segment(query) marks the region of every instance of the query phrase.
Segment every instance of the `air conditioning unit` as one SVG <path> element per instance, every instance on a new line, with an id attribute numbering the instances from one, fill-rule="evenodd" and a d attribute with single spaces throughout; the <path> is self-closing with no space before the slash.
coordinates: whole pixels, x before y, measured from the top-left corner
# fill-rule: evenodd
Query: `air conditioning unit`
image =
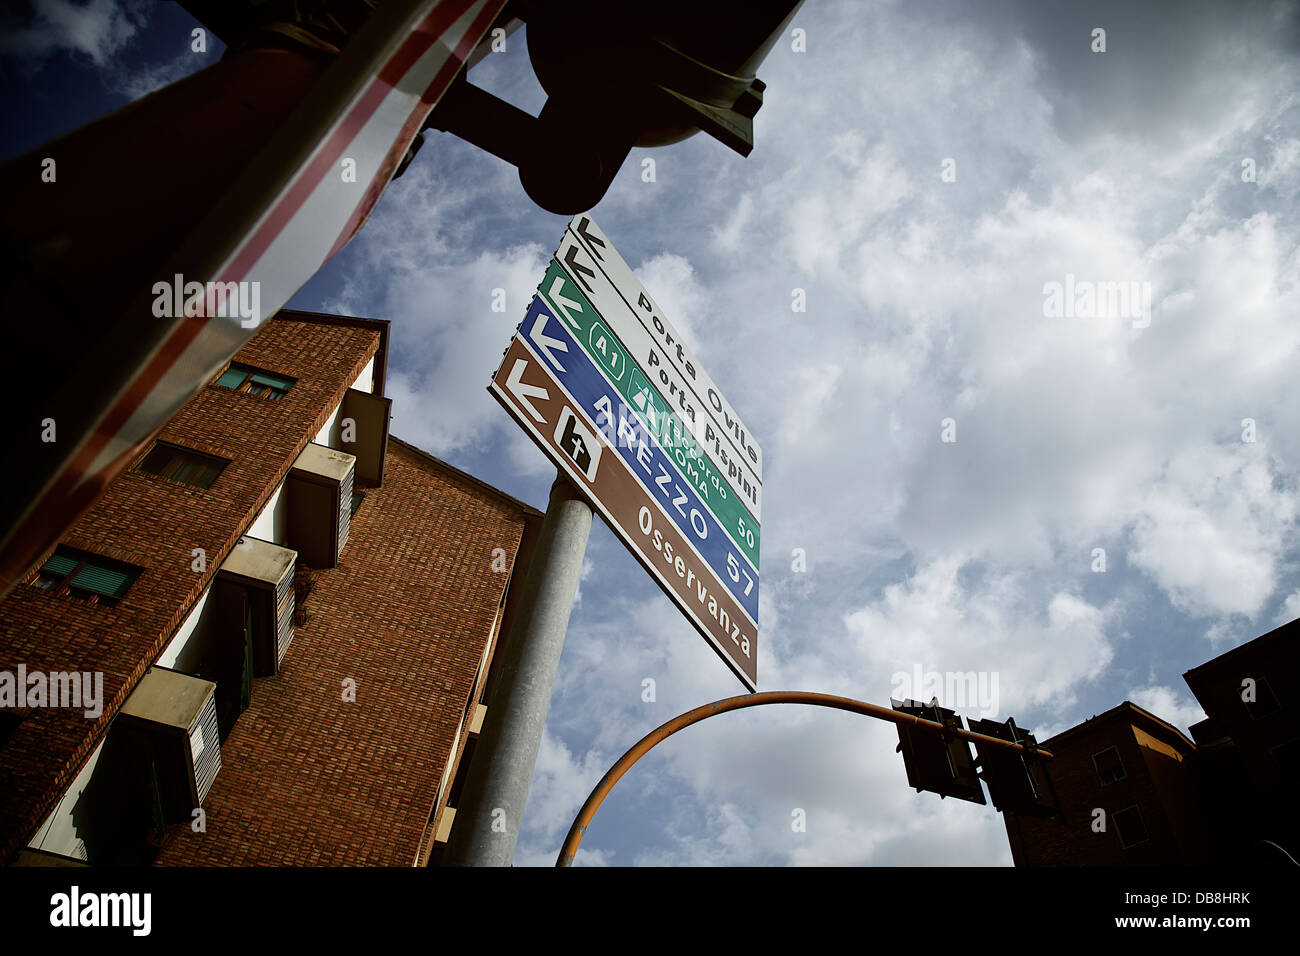
<path id="1" fill-rule="evenodd" d="M 146 776 L 164 820 L 168 823 L 190 821 L 194 809 L 201 806 L 221 768 L 220 745 L 215 698 L 216 683 L 157 666 L 149 669 L 116 715 L 113 732 L 127 752 L 130 763 L 140 768 Z"/>
<path id="2" fill-rule="evenodd" d="M 351 501 L 356 469 L 356 459 L 354 455 L 311 442 L 294 462 L 287 480 L 288 501 L 287 532 L 288 540 L 308 566 L 315 568 L 330 568 L 337 566 L 339 555 L 348 540 L 351 511 Z"/>
<path id="3" fill-rule="evenodd" d="M 353 426 L 350 431 L 341 433 L 340 443 L 351 453 L 356 455 L 356 474 L 362 479 L 377 485 L 382 483 L 392 399 L 351 388 L 345 393 L 341 415 L 342 420 L 351 420 Z M 348 436 L 353 440 L 348 443 Z"/>
<path id="4" fill-rule="evenodd" d="M 240 539 L 220 567 L 214 587 L 214 597 L 224 612 L 223 619 L 249 623 L 253 652 L 253 673 L 257 676 L 276 675 L 294 635 L 295 594 L 293 584 L 298 552 L 260 539 L 245 536 Z"/>

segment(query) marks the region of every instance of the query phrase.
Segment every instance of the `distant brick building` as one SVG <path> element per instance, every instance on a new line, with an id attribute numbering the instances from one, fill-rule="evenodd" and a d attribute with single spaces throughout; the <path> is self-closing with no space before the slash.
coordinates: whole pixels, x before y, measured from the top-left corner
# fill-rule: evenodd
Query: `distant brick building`
<path id="1" fill-rule="evenodd" d="M 1125 702 L 1041 743 L 1055 756 L 1046 765 L 1062 809 L 1063 820 L 1033 818 L 1007 811 L 1003 816 L 1016 866 L 1052 865 L 1101 866 L 1150 865 L 1194 865 L 1206 862 L 1208 839 L 1202 819 L 1192 763 L 1196 749 L 1194 743 L 1170 725 L 1132 703 Z"/>
<path id="2" fill-rule="evenodd" d="M 389 400 L 384 398 L 388 323 L 287 311 L 266 323 L 225 368 L 169 421 L 156 440 L 0 605 L 0 860 L 11 863 L 423 865 L 449 833 L 458 789 L 490 694 L 492 665 L 541 516 L 537 511 L 388 434 Z M 68 705 L 74 676 L 102 680 L 101 714 Z"/>
<path id="3" fill-rule="evenodd" d="M 1129 701 L 1041 743 L 1056 756 L 1046 764 L 1064 813 L 1064 821 L 1036 819 L 1006 812 L 1004 821 L 1016 865 L 1117 866 L 1176 866 L 1235 863 L 1286 864 L 1288 855 L 1300 860 L 1300 831 L 1294 811 L 1300 753 L 1300 621 L 1294 621 L 1186 672 L 1185 679 L 1208 717 L 1190 728 L 1192 739 Z"/>

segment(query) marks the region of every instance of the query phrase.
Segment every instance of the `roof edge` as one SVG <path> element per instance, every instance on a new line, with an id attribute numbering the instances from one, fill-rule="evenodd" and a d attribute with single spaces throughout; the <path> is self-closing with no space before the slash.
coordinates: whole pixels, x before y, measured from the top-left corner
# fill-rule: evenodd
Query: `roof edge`
<path id="1" fill-rule="evenodd" d="M 544 513 L 532 506 L 500 490 L 481 479 L 448 463 L 441 459 L 390 433 L 389 441 L 394 443 L 450 473 L 454 476 L 501 500 L 518 509 L 527 515 L 544 518 Z"/>
<path id="2" fill-rule="evenodd" d="M 1193 751 L 1197 749 L 1197 744 L 1184 733 L 1170 723 L 1128 700 L 1124 700 L 1113 708 L 1089 718 L 1053 736 L 1050 740 L 1059 740 L 1067 737 L 1089 725 L 1094 725 L 1103 719 L 1118 715 L 1126 711 L 1149 721 L 1157 727 L 1171 734 Z M 1046 746 L 1049 741 L 1043 740 L 1039 746 Z"/>
<path id="3" fill-rule="evenodd" d="M 1190 676 L 1199 674 L 1222 665 L 1229 659 L 1254 651 L 1258 651 L 1262 647 L 1292 636 L 1284 632 L 1300 624 L 1300 618 L 1296 618 L 1260 635 L 1245 641 L 1200 664 L 1188 669 L 1182 675 L 1185 681 Z"/>

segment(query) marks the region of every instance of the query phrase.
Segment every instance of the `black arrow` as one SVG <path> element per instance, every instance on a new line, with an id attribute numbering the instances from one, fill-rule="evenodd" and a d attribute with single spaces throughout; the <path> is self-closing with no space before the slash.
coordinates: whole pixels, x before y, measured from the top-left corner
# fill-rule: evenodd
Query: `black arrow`
<path id="1" fill-rule="evenodd" d="M 603 257 L 592 247 L 592 243 L 603 248 L 606 246 L 605 242 L 593 235 L 589 234 L 586 230 L 591 223 L 587 217 L 583 217 L 578 226 L 578 234 L 587 242 L 589 250 L 599 260 L 603 261 Z"/>
<path id="2" fill-rule="evenodd" d="M 571 246 L 565 256 L 565 262 L 578 280 L 589 292 L 593 291 L 592 286 L 586 282 L 586 280 L 576 273 L 585 273 L 593 278 L 595 277 L 595 272 L 575 261 L 578 250 L 578 246 Z"/>

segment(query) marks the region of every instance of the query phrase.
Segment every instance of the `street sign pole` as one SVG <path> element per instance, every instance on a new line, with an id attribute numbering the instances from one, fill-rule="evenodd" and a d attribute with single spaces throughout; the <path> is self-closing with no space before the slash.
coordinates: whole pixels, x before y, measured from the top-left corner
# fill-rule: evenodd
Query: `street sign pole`
<path id="1" fill-rule="evenodd" d="M 445 865 L 478 866 L 511 866 L 579 578 L 593 517 L 592 508 L 561 472 L 552 486 L 547 511 L 503 653 L 500 676 L 487 713 L 443 861 Z"/>

